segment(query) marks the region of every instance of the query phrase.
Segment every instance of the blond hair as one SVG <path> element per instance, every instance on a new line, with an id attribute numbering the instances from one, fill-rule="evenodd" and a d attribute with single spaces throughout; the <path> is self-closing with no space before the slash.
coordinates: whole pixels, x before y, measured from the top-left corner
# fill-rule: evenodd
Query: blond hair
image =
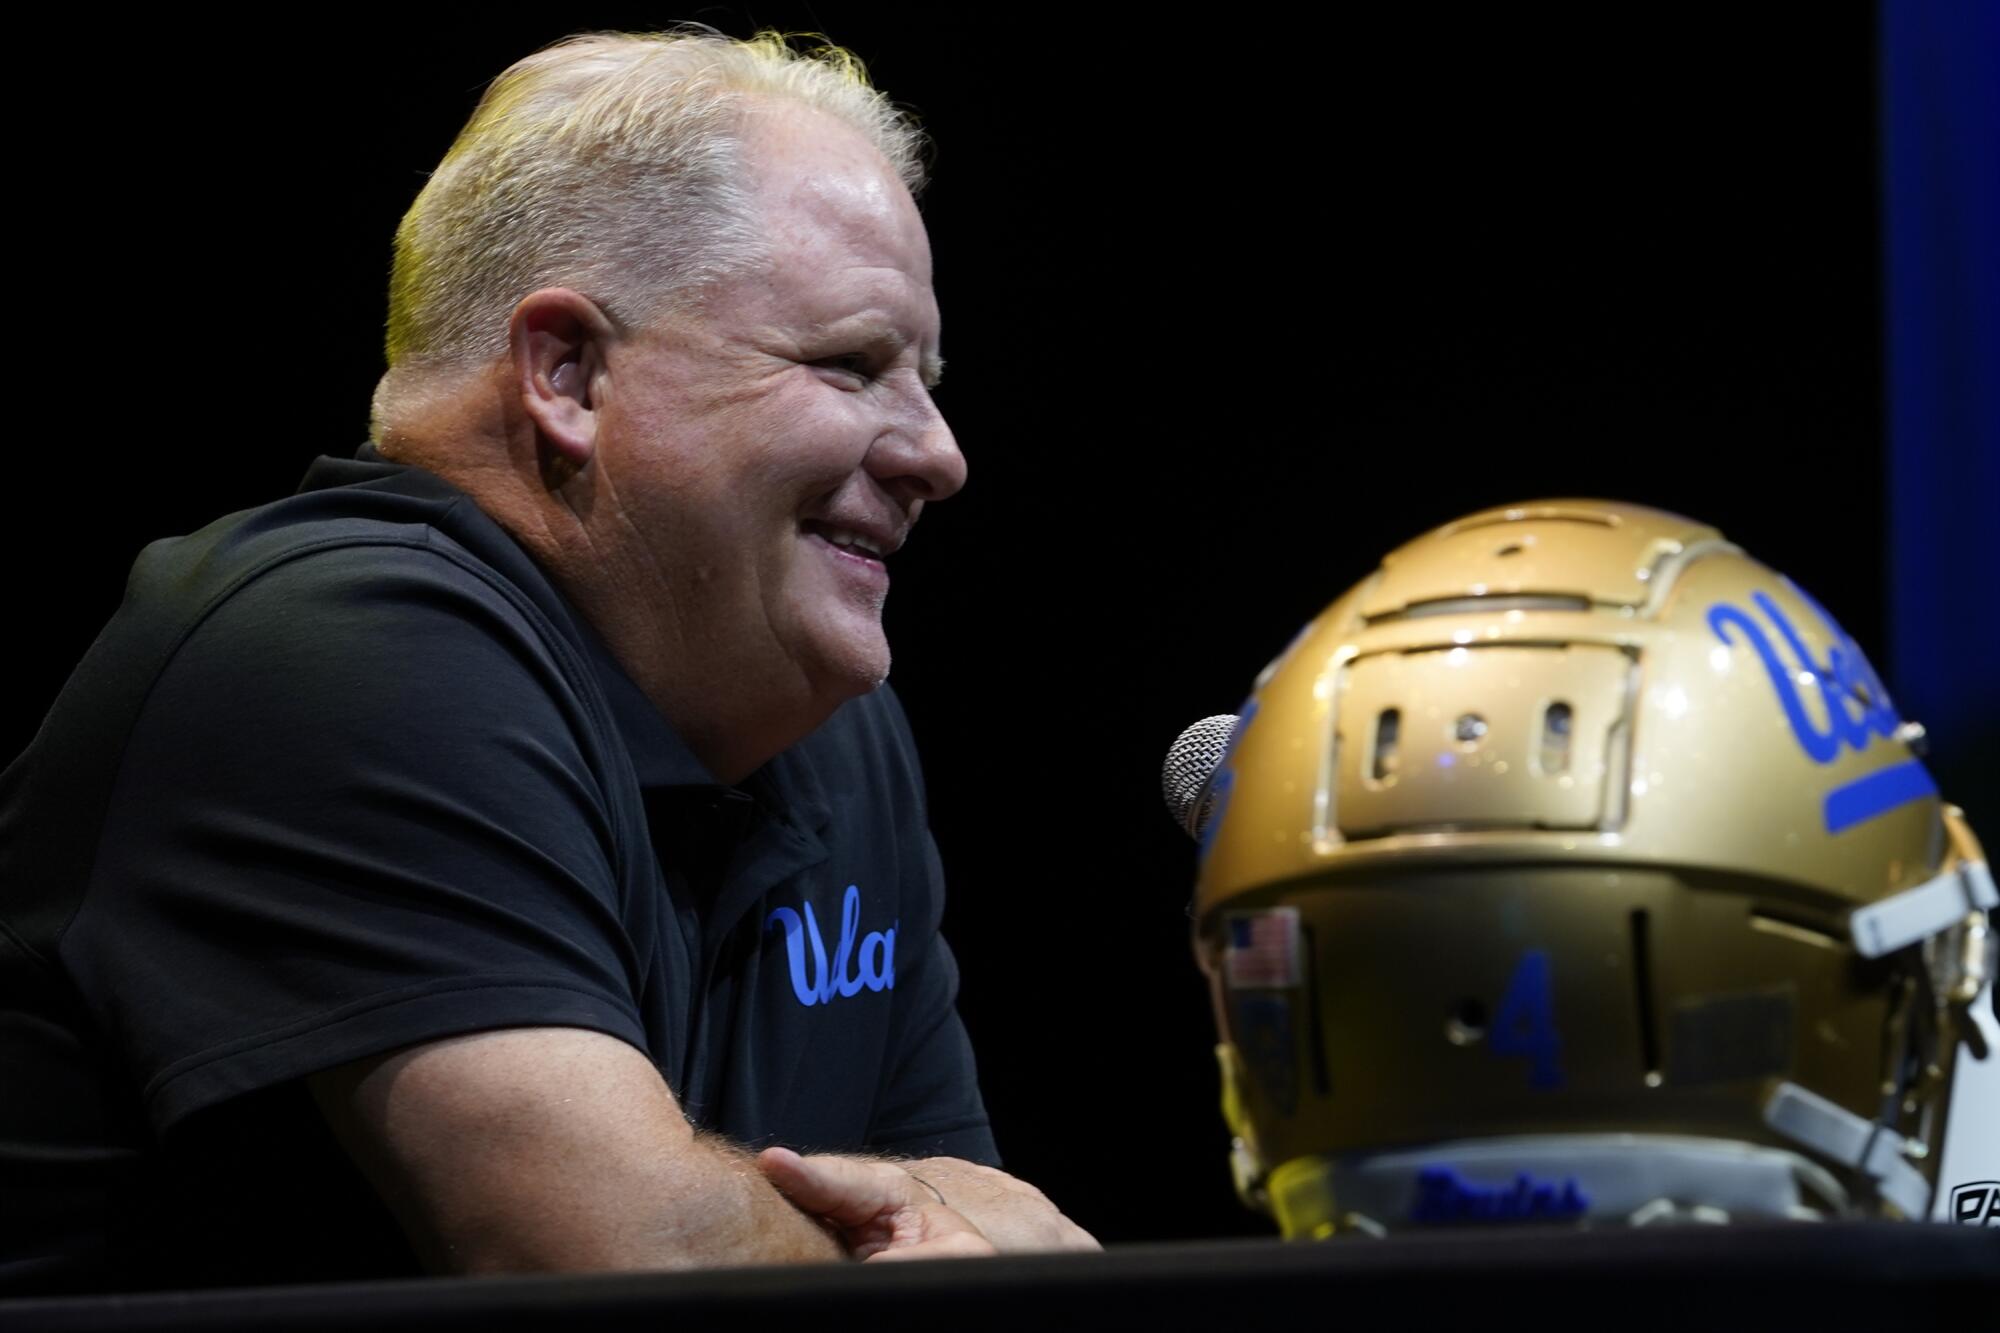
<path id="1" fill-rule="evenodd" d="M 377 394 L 378 426 L 394 382 L 420 371 L 483 364 L 505 351 L 510 310 L 526 294 L 549 285 L 571 286 L 600 303 L 617 320 L 641 325 L 763 258 L 766 242 L 746 190 L 739 140 L 746 97 L 781 97 L 834 116 L 858 130 L 880 151 L 913 194 L 923 185 L 925 139 L 911 117 L 871 86 L 860 59 L 821 37 L 764 30 L 741 42 L 695 24 L 656 34 L 590 34 L 573 37 L 516 63 L 496 79 L 396 230 L 385 348 L 389 369 Z"/>

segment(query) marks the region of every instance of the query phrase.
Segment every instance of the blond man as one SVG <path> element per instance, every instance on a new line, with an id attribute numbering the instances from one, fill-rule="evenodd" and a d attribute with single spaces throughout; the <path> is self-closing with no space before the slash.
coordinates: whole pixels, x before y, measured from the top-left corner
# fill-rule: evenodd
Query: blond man
<path id="1" fill-rule="evenodd" d="M 693 32 L 578 38 L 518 63 L 497 81 L 398 229 L 385 375 L 368 446 L 315 464 L 297 495 L 145 550 L 121 607 L 0 792 L 5 1054 L 43 1099 L 0 1124 L 0 1165 L 41 1164 L 40 1216 L 4 1272 L 44 1289 L 458 1272 L 648 1268 L 1096 1247 L 1037 1191 L 999 1170 L 938 924 L 943 889 L 908 727 L 886 682 L 888 565 L 924 510 L 962 487 L 966 463 L 930 395 L 942 368 L 916 133 L 843 52 Z"/>

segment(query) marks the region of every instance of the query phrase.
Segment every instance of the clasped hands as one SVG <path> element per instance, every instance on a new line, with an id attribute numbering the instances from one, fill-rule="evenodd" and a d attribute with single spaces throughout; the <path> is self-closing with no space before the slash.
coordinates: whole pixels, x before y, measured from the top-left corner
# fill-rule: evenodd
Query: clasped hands
<path id="1" fill-rule="evenodd" d="M 795 1205 L 839 1236 L 853 1257 L 866 1261 L 969 1257 L 1011 1252 L 1102 1249 L 1096 1240 L 1061 1213 L 1040 1190 L 999 1170 L 947 1156 L 902 1162 L 824 1154 L 803 1156 L 786 1148 L 769 1148 L 755 1159 L 767 1180 Z"/>

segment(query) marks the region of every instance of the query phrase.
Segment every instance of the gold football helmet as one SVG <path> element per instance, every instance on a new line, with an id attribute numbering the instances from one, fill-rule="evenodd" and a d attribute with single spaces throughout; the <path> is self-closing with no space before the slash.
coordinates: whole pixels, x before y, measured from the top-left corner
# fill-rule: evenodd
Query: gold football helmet
<path id="1" fill-rule="evenodd" d="M 1922 728 L 1902 721 L 1858 647 L 1806 593 L 1702 524 L 1658 510 L 1594 500 L 1550 500 L 1477 512 L 1408 543 L 1322 614 L 1267 668 L 1200 779 L 1181 782 L 1183 820 L 1203 843 L 1194 907 L 1197 957 L 1211 980 L 1239 1192 L 1293 1237 L 1499 1220 L 1638 1223 L 1739 1218 L 1928 1215 L 1959 1043 L 1980 1041 L 1965 1011 L 1991 975 L 1993 878 L 1959 810 L 1941 801 L 1920 760 Z"/>

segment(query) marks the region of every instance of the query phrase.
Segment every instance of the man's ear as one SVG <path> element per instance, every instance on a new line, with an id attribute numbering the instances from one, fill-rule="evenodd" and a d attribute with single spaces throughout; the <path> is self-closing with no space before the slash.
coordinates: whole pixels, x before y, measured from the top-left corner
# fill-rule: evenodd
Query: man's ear
<path id="1" fill-rule="evenodd" d="M 595 448 L 600 407 L 599 392 L 607 345 L 616 331 L 598 305 L 569 288 L 538 289 L 522 299 L 513 310 L 509 326 L 510 357 L 522 407 L 535 423 L 550 462 L 562 476 L 572 475 L 589 463 Z"/>

